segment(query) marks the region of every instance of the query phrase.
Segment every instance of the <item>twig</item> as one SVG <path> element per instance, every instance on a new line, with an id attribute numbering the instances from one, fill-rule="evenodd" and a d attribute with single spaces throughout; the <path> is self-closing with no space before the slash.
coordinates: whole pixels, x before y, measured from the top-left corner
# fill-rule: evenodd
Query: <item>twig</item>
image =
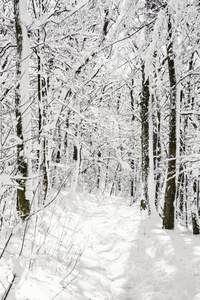
<path id="1" fill-rule="evenodd" d="M 8 288 L 4 294 L 2 299 L 0 300 L 5 300 L 7 297 L 13 285 L 14 281 L 16 277 L 16 273 L 15 275 L 14 273 L 13 278 Z"/>
<path id="2" fill-rule="evenodd" d="M 9 242 L 13 234 L 12 231 L 6 243 L 0 256 L 0 260 L 1 259 Z"/>
<path id="3" fill-rule="evenodd" d="M 61 190 L 61 189 L 69 177 L 71 173 L 72 172 L 70 172 L 63 181 L 60 186 L 57 193 L 56 194 L 51 201 L 39 209 L 35 211 L 26 218 L 26 222 L 27 221 L 34 215 L 38 213 L 49 206 L 49 205 L 53 203 L 59 194 Z"/>
<path id="4" fill-rule="evenodd" d="M 22 243 L 20 251 L 19 256 L 21 256 L 23 250 L 25 238 L 26 233 L 27 231 L 28 221 L 27 219 L 26 223 L 23 236 Z"/>

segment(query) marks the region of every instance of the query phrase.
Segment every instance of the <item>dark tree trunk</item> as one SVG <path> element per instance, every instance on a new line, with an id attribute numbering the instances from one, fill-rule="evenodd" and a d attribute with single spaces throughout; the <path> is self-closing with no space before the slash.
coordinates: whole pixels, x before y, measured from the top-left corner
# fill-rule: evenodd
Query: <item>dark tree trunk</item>
<path id="1" fill-rule="evenodd" d="M 198 235 L 200 232 L 199 230 L 198 217 L 196 213 L 193 212 L 191 213 L 192 217 L 191 215 L 192 220 L 192 224 L 193 232 L 194 235 Z"/>
<path id="2" fill-rule="evenodd" d="M 198 212 L 197 208 L 198 186 L 198 182 L 196 179 L 193 184 L 193 207 L 191 215 L 192 219 L 193 234 L 196 235 L 198 235 L 200 233 Z"/>
<path id="3" fill-rule="evenodd" d="M 166 229 L 174 229 L 174 203 L 176 195 L 176 76 L 175 71 L 174 54 L 173 50 L 172 31 L 171 17 L 172 16 L 168 15 L 168 38 L 167 53 L 168 69 L 169 73 L 170 91 L 170 105 L 169 128 L 169 137 L 168 160 L 167 181 L 166 185 L 165 194 L 164 213 L 163 226 Z"/>
<path id="4" fill-rule="evenodd" d="M 39 168 L 42 178 L 41 182 L 42 186 L 42 193 L 41 198 L 42 196 L 41 202 L 44 203 L 47 195 L 48 185 L 48 181 L 47 162 L 47 144 L 46 137 L 42 135 L 43 130 L 44 126 L 46 123 L 46 105 L 47 89 L 44 89 L 45 84 L 44 80 L 41 80 L 40 69 L 41 71 L 41 66 L 39 66 L 39 63 L 41 63 L 41 59 L 39 56 L 38 65 L 38 90 L 39 110 L 39 139 L 40 149 L 39 158 L 40 164 Z"/>
<path id="5" fill-rule="evenodd" d="M 39 137 L 38 141 L 40 145 L 40 149 L 38 152 L 38 169 L 40 173 L 41 177 L 41 203 L 45 204 L 44 203 L 47 195 L 48 187 L 48 183 L 47 158 L 47 144 L 46 137 L 42 136 L 44 125 L 45 127 L 46 121 L 46 114 L 47 114 L 46 110 L 47 104 L 46 102 L 47 100 L 48 84 L 42 74 L 43 70 L 42 62 L 41 57 L 40 48 L 38 47 L 36 51 L 37 59 L 37 72 L 38 70 L 37 78 L 37 82 L 38 84 L 37 89 L 38 89 L 37 93 L 38 97 L 38 125 Z M 39 28 L 37 31 L 38 46 L 41 42 L 41 33 Z"/>
<path id="6" fill-rule="evenodd" d="M 98 155 L 97 153 L 98 158 L 99 158 L 97 162 L 98 162 L 97 178 L 97 187 L 99 190 L 100 186 L 101 172 L 101 167 L 100 166 L 101 162 L 100 158 L 101 160 L 101 152 L 102 151 L 98 150 Z"/>
<path id="7" fill-rule="evenodd" d="M 135 186 L 134 182 L 135 184 L 135 177 L 134 179 L 135 175 L 135 164 L 133 158 L 130 163 L 130 165 L 132 172 L 131 186 L 131 190 L 130 193 L 131 197 L 134 197 Z"/>
<path id="8" fill-rule="evenodd" d="M 142 177 L 143 195 L 144 199 L 141 200 L 143 200 L 149 205 L 148 185 L 149 169 L 149 96 L 150 98 L 149 89 L 149 79 L 145 77 L 145 66 L 146 65 L 142 64 L 142 87 L 141 108 L 141 139 L 142 159 Z"/>
<path id="9" fill-rule="evenodd" d="M 65 153 L 66 153 L 68 146 L 68 135 L 69 125 L 70 113 L 71 113 L 69 109 L 66 115 L 66 131 L 64 139 L 64 149 Z"/>
<path id="10" fill-rule="evenodd" d="M 130 92 L 131 103 L 132 115 L 132 121 L 136 120 L 135 119 L 135 104 L 133 90 L 133 88 L 134 82 L 132 78 L 132 86 Z"/>

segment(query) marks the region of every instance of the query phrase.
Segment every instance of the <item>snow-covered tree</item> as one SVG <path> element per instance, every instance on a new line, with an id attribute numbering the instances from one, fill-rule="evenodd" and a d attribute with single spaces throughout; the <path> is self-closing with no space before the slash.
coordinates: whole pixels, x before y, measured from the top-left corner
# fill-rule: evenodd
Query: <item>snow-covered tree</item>
<path id="1" fill-rule="evenodd" d="M 26 0 L 14 0 L 14 11 L 16 35 L 17 52 L 16 55 L 16 77 L 15 100 L 16 122 L 16 131 L 18 139 L 17 152 L 17 177 L 16 181 L 18 185 L 17 192 L 17 209 L 19 212 L 22 219 L 25 219 L 29 215 L 31 202 L 32 198 L 30 177 L 31 175 L 31 163 L 30 159 L 31 149 L 31 115 L 29 93 L 29 66 L 30 46 L 28 28 L 30 21 Z"/>
<path id="2" fill-rule="evenodd" d="M 173 43 L 174 45 L 173 38 L 173 27 L 172 23 L 173 21 L 173 17 L 171 13 L 167 7 L 166 11 L 167 25 L 168 40 L 167 38 L 167 57 L 169 78 L 170 88 L 170 92 L 169 96 L 170 100 L 169 123 L 169 137 L 168 160 L 167 179 L 165 191 L 164 215 L 163 224 L 164 228 L 169 229 L 174 229 L 174 204 L 176 196 L 176 112 L 177 114 L 176 107 L 177 100 L 176 83 L 175 58 L 173 47 Z"/>

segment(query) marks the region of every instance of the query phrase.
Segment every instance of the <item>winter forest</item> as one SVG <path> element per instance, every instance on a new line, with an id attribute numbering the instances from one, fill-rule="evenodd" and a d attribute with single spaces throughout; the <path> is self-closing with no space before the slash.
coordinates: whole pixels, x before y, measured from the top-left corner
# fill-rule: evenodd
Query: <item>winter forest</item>
<path id="1" fill-rule="evenodd" d="M 200 300 L 200 99 L 200 0 L 0 0 L 0 296 L 2 300 L 159 300 Z"/>

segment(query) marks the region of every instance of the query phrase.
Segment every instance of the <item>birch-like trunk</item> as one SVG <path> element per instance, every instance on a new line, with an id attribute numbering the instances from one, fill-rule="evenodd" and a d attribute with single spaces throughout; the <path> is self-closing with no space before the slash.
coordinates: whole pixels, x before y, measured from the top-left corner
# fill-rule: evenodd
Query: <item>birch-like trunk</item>
<path id="1" fill-rule="evenodd" d="M 44 28 L 37 28 L 37 41 L 38 45 L 35 50 L 37 58 L 37 86 L 38 108 L 38 132 L 39 136 L 38 138 L 39 148 L 37 152 L 37 166 L 39 174 L 38 195 L 39 203 L 44 204 L 47 198 L 48 186 L 49 181 L 48 178 L 48 165 L 47 161 L 48 149 L 48 140 L 46 136 L 47 133 L 44 132 L 44 128 L 47 123 L 47 101 L 48 85 L 49 87 L 48 80 L 49 80 L 48 75 L 45 74 L 44 69 L 43 46 L 45 39 Z M 45 2 L 42 0 L 37 1 L 32 1 L 32 5 L 34 14 L 36 19 L 42 17 L 44 14 Z"/>
<path id="2" fill-rule="evenodd" d="M 155 219 L 155 216 L 158 216 L 157 209 L 156 211 L 157 203 L 157 199 L 155 194 L 155 190 L 160 181 L 154 183 L 154 154 L 153 127 L 153 117 L 152 113 L 153 109 L 153 97 L 150 97 L 149 102 L 150 102 L 149 105 L 149 173 L 148 184 L 149 202 L 151 213 L 151 214 Z"/>
<path id="3" fill-rule="evenodd" d="M 31 185 L 31 181 L 27 179 L 31 174 L 31 162 L 29 158 L 31 150 L 31 114 L 29 98 L 29 57 L 30 53 L 29 38 L 28 33 L 27 26 L 29 22 L 29 18 L 26 0 L 14 0 L 14 14 L 15 18 L 16 40 L 17 45 L 16 66 L 17 83 L 15 93 L 15 107 L 17 124 L 16 127 L 17 135 L 21 142 L 17 146 L 17 174 L 18 178 L 17 181 L 18 185 L 17 194 L 17 209 L 20 215 L 23 220 L 29 215 L 30 211 L 30 202 L 32 198 Z"/>

